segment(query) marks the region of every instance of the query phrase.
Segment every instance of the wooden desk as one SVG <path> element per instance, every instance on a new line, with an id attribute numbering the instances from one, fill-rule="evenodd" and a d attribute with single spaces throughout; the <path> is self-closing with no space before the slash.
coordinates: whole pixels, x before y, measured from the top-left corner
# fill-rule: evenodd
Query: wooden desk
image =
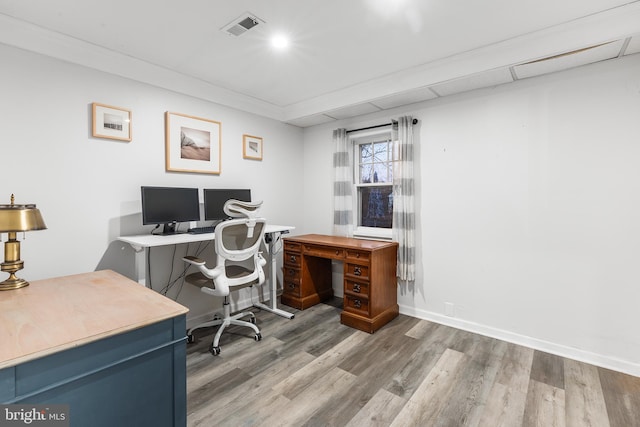
<path id="1" fill-rule="evenodd" d="M 186 426 L 186 308 L 112 271 L 106 270 L 31 282 L 29 287 L 3 292 L 0 297 L 0 403 L 11 404 L 69 404 L 71 426 Z"/>
<path id="2" fill-rule="evenodd" d="M 398 243 L 392 242 L 376 241 L 324 235 L 310 234 L 284 239 L 284 283 L 281 303 L 303 310 L 333 296 L 331 269 L 331 260 L 343 261 L 344 275 L 344 304 L 340 319 L 343 324 L 371 333 L 383 326 L 398 315 L 396 270 Z"/>

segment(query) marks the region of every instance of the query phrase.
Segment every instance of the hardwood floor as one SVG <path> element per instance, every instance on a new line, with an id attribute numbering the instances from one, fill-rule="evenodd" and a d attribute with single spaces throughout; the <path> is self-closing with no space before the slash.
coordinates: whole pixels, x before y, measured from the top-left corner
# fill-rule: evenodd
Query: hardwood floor
<path id="1" fill-rule="evenodd" d="M 249 328 L 230 327 L 223 335 L 220 355 L 212 356 L 208 350 L 214 329 L 196 331 L 197 342 L 187 347 L 188 426 L 432 426 L 554 426 L 629 427 L 640 426 L 640 378 L 631 376 L 430 322 L 402 315 L 372 335 L 341 325 L 339 319 L 341 300 L 337 299 L 330 304 L 320 304 L 303 311 L 283 307 L 296 315 L 292 321 L 254 308 L 264 339 L 256 343 Z"/>

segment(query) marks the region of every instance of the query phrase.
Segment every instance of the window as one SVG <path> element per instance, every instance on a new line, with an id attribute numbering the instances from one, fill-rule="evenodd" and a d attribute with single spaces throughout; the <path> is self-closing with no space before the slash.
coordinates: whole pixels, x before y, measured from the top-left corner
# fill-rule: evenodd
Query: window
<path id="1" fill-rule="evenodd" d="M 354 144 L 354 165 L 355 185 L 354 210 L 357 222 L 354 235 L 391 239 L 391 233 L 393 213 L 393 168 L 396 158 L 390 130 L 386 129 L 365 135 L 361 134 L 351 137 Z"/>

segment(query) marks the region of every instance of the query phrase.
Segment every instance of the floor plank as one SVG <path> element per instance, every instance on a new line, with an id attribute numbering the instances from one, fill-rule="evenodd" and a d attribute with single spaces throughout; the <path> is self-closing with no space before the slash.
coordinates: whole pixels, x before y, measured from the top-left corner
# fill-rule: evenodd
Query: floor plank
<path id="1" fill-rule="evenodd" d="M 453 378 L 458 378 L 461 370 L 465 363 L 465 355 L 455 350 L 447 349 L 427 376 L 392 423 L 391 427 L 418 426 L 429 426 L 434 425 L 438 418 L 440 411 L 446 403 L 456 382 Z"/>
<path id="2" fill-rule="evenodd" d="M 523 426 L 528 427 L 539 426 L 550 427 L 564 427 L 566 418 L 565 413 L 565 395 L 564 390 L 535 380 L 531 380 L 529 386 L 526 405 L 523 420 Z"/>
<path id="3" fill-rule="evenodd" d="M 603 394 L 611 427 L 640 426 L 640 380 L 636 377 L 602 368 L 598 368 Z"/>
<path id="4" fill-rule="evenodd" d="M 610 425 L 597 367 L 572 360 L 565 360 L 564 366 L 565 378 L 565 397 L 566 423 L 567 427 L 609 427 Z"/>
<path id="5" fill-rule="evenodd" d="M 348 427 L 359 427 L 363 426 L 376 427 L 385 427 L 390 425 L 397 415 L 402 409 L 406 403 L 406 400 L 398 396 L 383 389 L 379 389 L 376 393 L 358 413 L 353 417 L 349 421 L 346 425 Z"/>
<path id="6" fill-rule="evenodd" d="M 563 358 L 559 356 L 535 350 L 533 358 L 531 372 L 531 379 L 559 389 L 564 389 L 564 371 Z"/>

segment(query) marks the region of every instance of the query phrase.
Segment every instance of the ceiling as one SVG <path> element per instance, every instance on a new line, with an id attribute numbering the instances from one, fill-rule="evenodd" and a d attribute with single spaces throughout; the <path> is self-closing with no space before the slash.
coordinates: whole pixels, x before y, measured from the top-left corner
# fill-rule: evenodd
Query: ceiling
<path id="1" fill-rule="evenodd" d="M 484 87 L 640 52 L 640 0 L 486 0 L 482 1 L 446 0 L 191 0 L 187 2 L 168 1 L 97 0 L 0 0 L 0 43 L 14 46 L 304 127 L 383 110 Z M 224 29 L 248 14 L 258 19 L 259 24 L 239 36 L 230 35 Z M 287 51 L 277 51 L 269 45 L 269 38 L 276 32 L 288 35 L 292 43 Z"/>

